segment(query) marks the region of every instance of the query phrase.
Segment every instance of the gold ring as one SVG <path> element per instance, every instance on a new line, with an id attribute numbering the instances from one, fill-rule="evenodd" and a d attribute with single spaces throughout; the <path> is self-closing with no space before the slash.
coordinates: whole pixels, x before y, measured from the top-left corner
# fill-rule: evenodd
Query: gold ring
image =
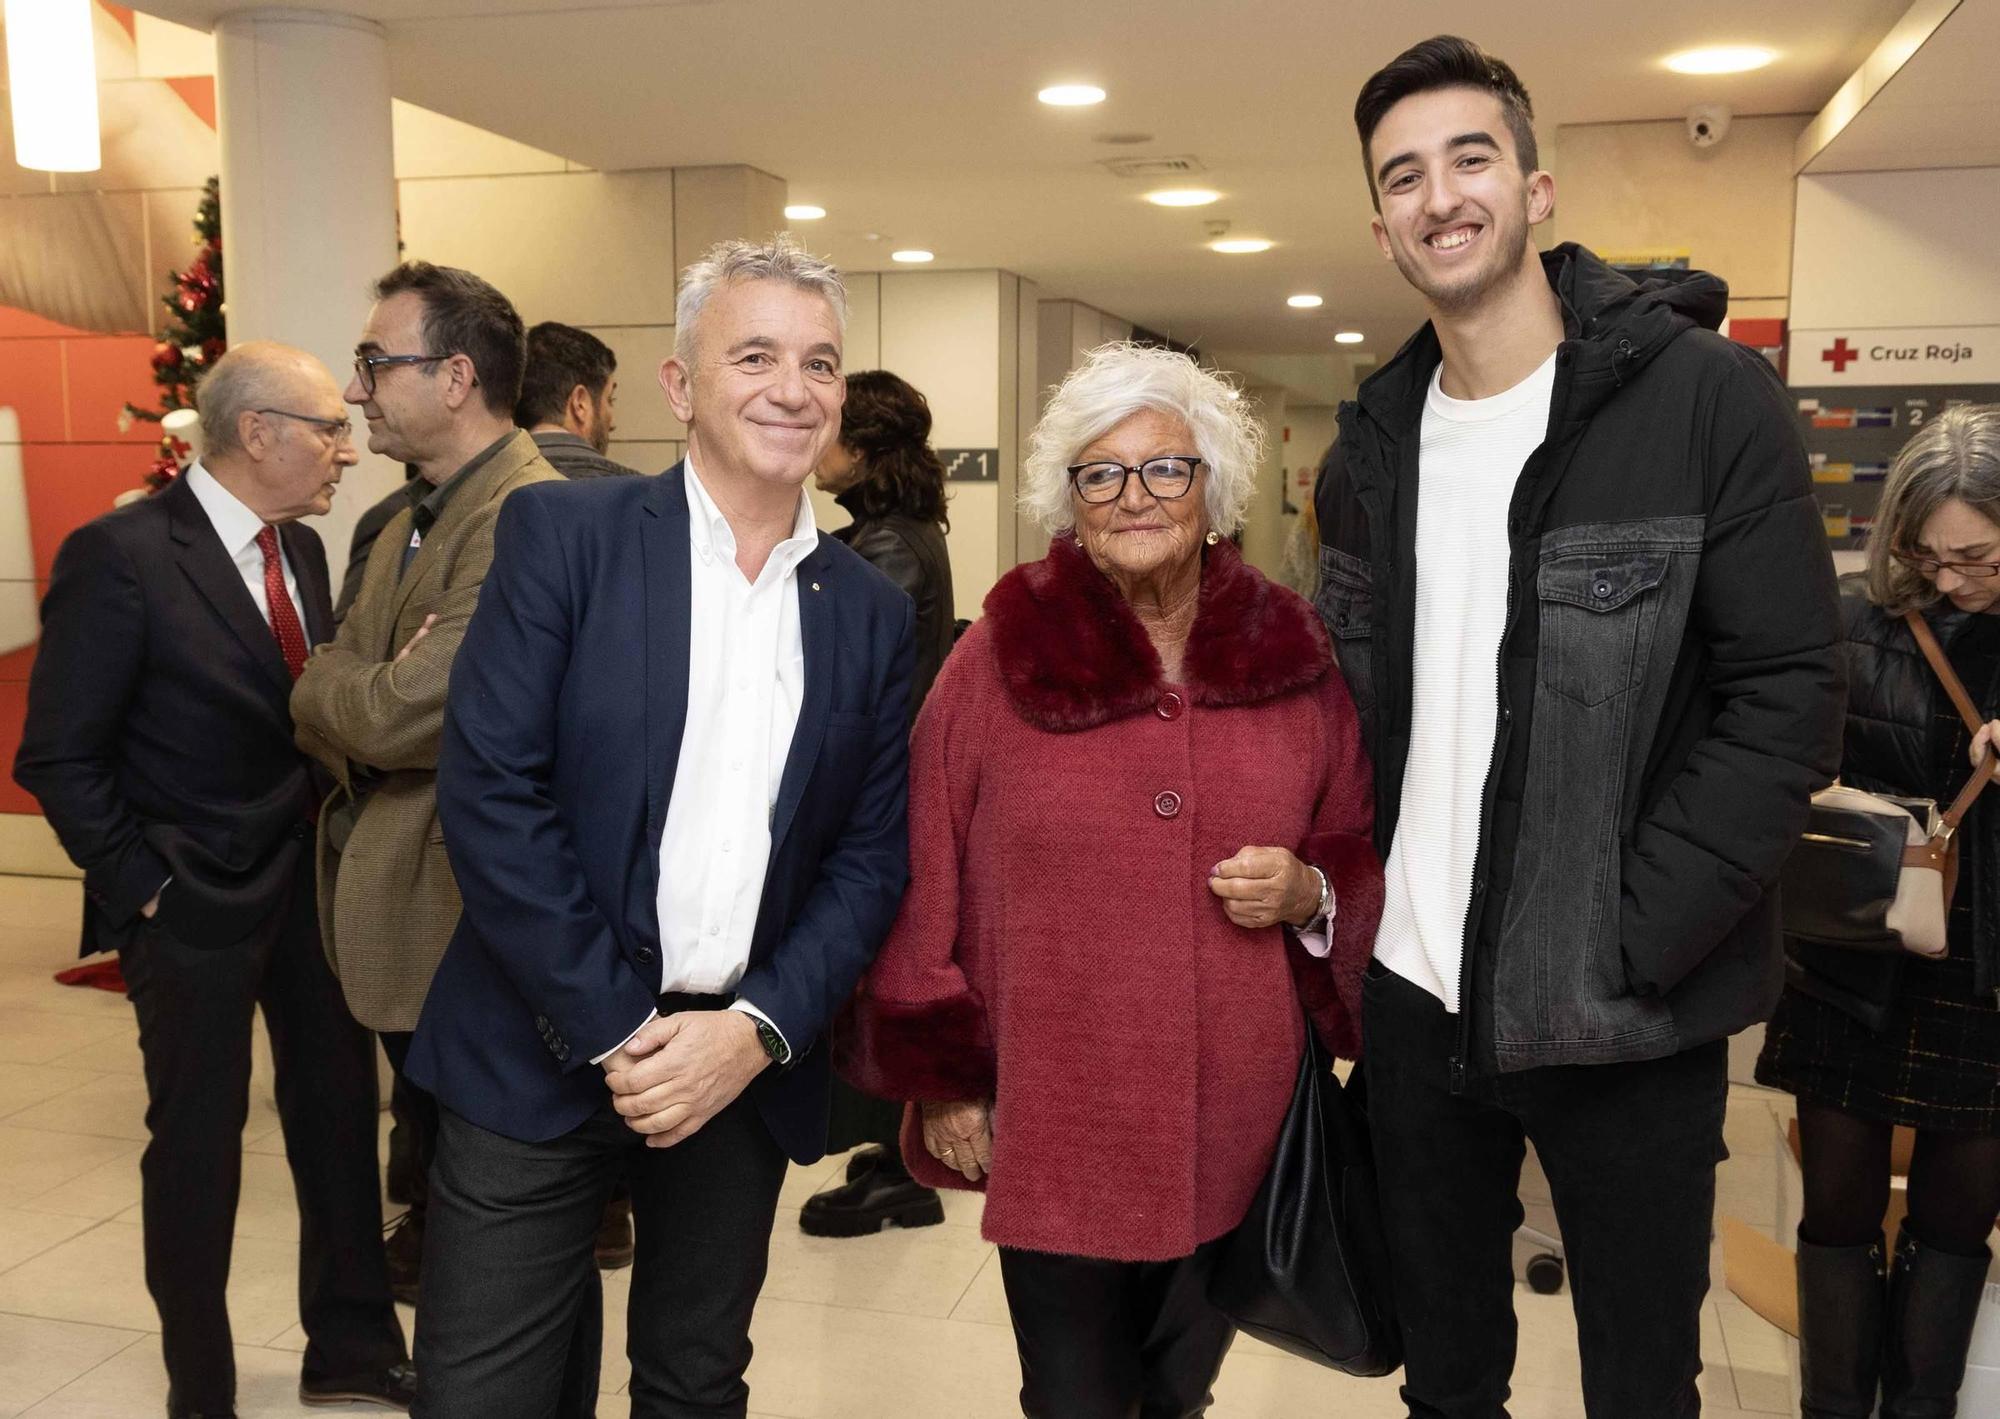
<path id="1" fill-rule="evenodd" d="M 955 1155 L 955 1149 L 947 1147 L 942 1155 L 944 1159 L 952 1159 Z"/>

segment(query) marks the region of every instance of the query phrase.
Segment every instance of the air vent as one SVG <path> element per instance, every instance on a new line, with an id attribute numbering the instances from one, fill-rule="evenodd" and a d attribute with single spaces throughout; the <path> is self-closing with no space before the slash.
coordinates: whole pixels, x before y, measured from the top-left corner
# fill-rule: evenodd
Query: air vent
<path id="1" fill-rule="evenodd" d="M 1099 165 L 1116 177 L 1132 179 L 1152 179 L 1181 177 L 1205 172 L 1205 167 L 1199 159 L 1191 156 L 1117 158 L 1100 160 Z"/>

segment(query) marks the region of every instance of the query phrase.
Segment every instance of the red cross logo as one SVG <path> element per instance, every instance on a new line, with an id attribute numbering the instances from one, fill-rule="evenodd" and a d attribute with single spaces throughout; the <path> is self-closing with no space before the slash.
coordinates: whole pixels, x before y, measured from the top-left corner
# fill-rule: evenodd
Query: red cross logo
<path id="1" fill-rule="evenodd" d="M 1831 363 L 1836 374 L 1843 373 L 1847 364 L 1857 360 L 1860 352 L 1849 346 L 1844 337 L 1837 337 L 1832 347 L 1822 351 L 1821 358 Z"/>

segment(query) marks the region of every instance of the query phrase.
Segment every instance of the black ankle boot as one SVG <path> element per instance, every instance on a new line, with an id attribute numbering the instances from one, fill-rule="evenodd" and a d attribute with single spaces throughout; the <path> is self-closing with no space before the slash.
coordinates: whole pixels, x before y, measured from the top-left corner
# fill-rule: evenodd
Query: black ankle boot
<path id="1" fill-rule="evenodd" d="M 1865 1246 L 1825 1247 L 1799 1236 L 1797 1279 L 1801 1345 L 1802 1419 L 1869 1419 L 1874 1412 L 1880 1371 L 1886 1298 L 1884 1249 L 1881 1240 Z"/>
<path id="2" fill-rule="evenodd" d="M 828 1237 L 871 1235 L 888 1223 L 910 1228 L 940 1224 L 945 1218 L 938 1193 L 913 1181 L 899 1156 L 879 1149 L 874 1165 L 855 1173 L 850 1165 L 850 1182 L 810 1197 L 801 1209 L 800 1226 L 809 1235 Z"/>
<path id="3" fill-rule="evenodd" d="M 1906 1219 L 1899 1236 L 1888 1292 L 1888 1331 L 1884 1365 L 1882 1419 L 1953 1419 L 1991 1258 L 1984 1248 L 1977 1258 L 1946 1253 L 1924 1245 L 1912 1232 Z"/>

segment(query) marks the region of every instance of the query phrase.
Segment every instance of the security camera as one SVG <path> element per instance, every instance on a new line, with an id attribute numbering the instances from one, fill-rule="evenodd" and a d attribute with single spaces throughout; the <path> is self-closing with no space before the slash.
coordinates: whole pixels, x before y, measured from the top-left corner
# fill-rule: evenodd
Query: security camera
<path id="1" fill-rule="evenodd" d="M 1696 148 L 1707 148 L 1719 143 L 1728 135 L 1733 115 L 1727 106 L 1719 104 L 1699 104 L 1690 109 L 1685 120 L 1689 140 Z"/>

